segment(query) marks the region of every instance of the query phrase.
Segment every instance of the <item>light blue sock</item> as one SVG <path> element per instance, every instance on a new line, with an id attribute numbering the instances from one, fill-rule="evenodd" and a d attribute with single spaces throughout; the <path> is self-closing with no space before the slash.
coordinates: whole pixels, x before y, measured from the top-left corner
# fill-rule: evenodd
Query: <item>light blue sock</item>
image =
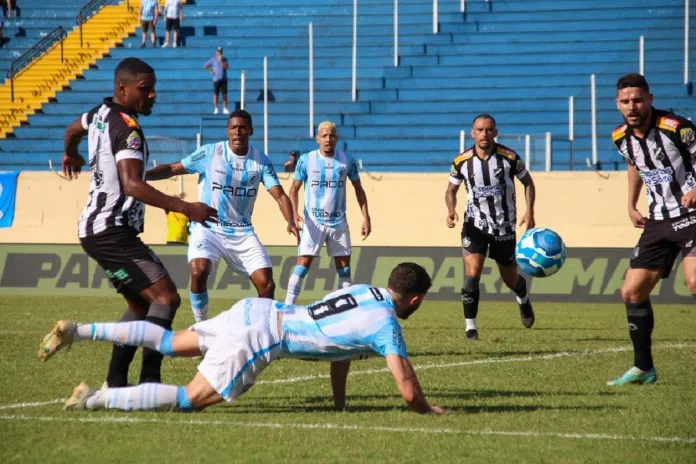
<path id="1" fill-rule="evenodd" d="M 195 293 L 190 291 L 190 300 L 195 320 L 197 323 L 204 321 L 208 319 L 208 304 L 209 300 L 207 291 L 200 293 Z"/>
<path id="2" fill-rule="evenodd" d="M 348 287 L 352 285 L 351 274 L 351 270 L 350 265 L 342 268 L 337 268 L 337 273 L 339 277 L 338 282 L 338 289 L 342 289 Z"/>
<path id="3" fill-rule="evenodd" d="M 296 265 L 291 276 L 289 280 L 285 304 L 294 304 L 299 296 L 301 290 L 303 278 L 307 275 L 309 269 L 305 266 L 300 265 Z"/>
<path id="4" fill-rule="evenodd" d="M 186 387 L 181 386 L 177 388 L 176 401 L 176 406 L 179 411 L 186 412 L 194 412 L 194 409 L 186 392 Z"/>
<path id="5" fill-rule="evenodd" d="M 134 321 L 132 322 L 106 323 L 78 324 L 73 338 L 77 341 L 87 340 L 100 341 L 107 341 L 115 344 L 144 347 L 156 350 L 165 355 L 174 356 L 172 343 L 174 332 L 167 330 L 162 327 L 147 321 Z"/>

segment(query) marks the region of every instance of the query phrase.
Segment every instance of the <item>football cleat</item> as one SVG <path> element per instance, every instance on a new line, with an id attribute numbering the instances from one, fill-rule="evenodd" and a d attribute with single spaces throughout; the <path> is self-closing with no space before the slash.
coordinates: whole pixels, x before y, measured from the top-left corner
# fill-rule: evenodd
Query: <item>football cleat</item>
<path id="1" fill-rule="evenodd" d="M 644 371 L 634 367 L 627 371 L 621 376 L 607 382 L 607 385 L 612 386 L 622 386 L 630 384 L 651 384 L 656 382 L 657 378 L 656 368 Z"/>
<path id="2" fill-rule="evenodd" d="M 45 361 L 51 357 L 59 350 L 67 345 L 69 349 L 73 342 L 73 335 L 78 325 L 68 320 L 61 320 L 55 323 L 53 328 L 41 341 L 39 348 L 38 356 L 40 360 Z"/>
<path id="3" fill-rule="evenodd" d="M 521 320 L 524 327 L 528 329 L 532 327 L 535 321 L 535 315 L 531 303 L 528 299 L 527 302 L 519 305 Z"/>
<path id="4" fill-rule="evenodd" d="M 90 398 L 97 392 L 87 384 L 85 382 L 81 382 L 79 385 L 74 388 L 70 397 L 65 402 L 64 410 L 83 410 L 87 409 L 86 404 L 89 398 Z"/>
<path id="5" fill-rule="evenodd" d="M 478 331 L 475 329 L 470 329 L 472 330 L 467 330 L 465 333 L 466 339 L 471 340 L 478 340 Z"/>

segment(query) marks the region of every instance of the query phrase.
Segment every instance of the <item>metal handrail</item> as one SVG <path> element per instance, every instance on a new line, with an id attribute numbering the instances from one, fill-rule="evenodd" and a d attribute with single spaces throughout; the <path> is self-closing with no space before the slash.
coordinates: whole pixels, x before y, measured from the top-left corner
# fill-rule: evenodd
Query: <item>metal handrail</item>
<path id="1" fill-rule="evenodd" d="M 76 23 L 79 27 L 80 43 L 80 47 L 84 46 L 83 45 L 83 31 L 82 26 L 86 21 L 92 17 L 97 13 L 105 6 L 114 2 L 114 0 L 91 0 L 80 9 L 76 18 Z M 129 0 L 126 0 L 128 10 L 130 10 Z M 119 1 L 116 3 L 120 3 L 120 0 Z"/>
<path id="2" fill-rule="evenodd" d="M 61 64 L 64 59 L 64 54 L 63 43 L 68 34 L 62 26 L 58 26 L 41 39 L 34 45 L 11 63 L 10 68 L 6 76 L 10 78 L 11 92 L 11 101 L 14 102 L 14 79 L 17 74 L 32 63 L 35 60 L 51 49 L 57 40 L 60 40 Z"/>

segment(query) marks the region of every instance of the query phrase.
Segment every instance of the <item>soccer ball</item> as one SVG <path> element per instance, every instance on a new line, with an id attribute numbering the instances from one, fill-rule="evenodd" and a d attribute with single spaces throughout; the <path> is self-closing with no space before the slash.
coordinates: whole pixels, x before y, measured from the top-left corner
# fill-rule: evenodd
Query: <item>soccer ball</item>
<path id="1" fill-rule="evenodd" d="M 555 232 L 546 228 L 534 228 L 525 232 L 519 241 L 516 246 L 516 259 L 519 266 L 523 272 L 533 277 L 547 277 L 552 275 L 559 271 L 563 264 L 566 258 L 566 247 L 561 237 Z"/>

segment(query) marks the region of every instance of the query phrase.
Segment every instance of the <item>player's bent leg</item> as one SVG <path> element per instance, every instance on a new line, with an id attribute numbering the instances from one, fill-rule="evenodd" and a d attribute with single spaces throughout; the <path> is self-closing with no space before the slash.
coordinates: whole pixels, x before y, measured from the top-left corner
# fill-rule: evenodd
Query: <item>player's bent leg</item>
<path id="1" fill-rule="evenodd" d="M 651 349 L 651 336 L 654 325 L 654 317 L 652 305 L 649 297 L 651 292 L 663 274 L 663 270 L 632 268 L 627 271 L 621 293 L 626 308 L 629 333 L 632 342 L 634 353 L 634 366 L 622 375 L 608 382 L 609 386 L 620 386 L 633 383 L 651 384 L 657 380 L 656 371 L 654 367 Z"/>
<path id="2" fill-rule="evenodd" d="M 293 270 L 293 272 L 288 282 L 287 292 L 285 302 L 285 304 L 294 304 L 296 301 L 301 291 L 303 279 L 306 276 L 313 261 L 313 256 L 298 256 L 297 263 Z"/>
<path id="3" fill-rule="evenodd" d="M 350 264 L 351 256 L 347 255 L 345 256 L 335 256 L 334 259 L 338 276 L 338 289 L 342 289 L 348 287 L 352 285 L 351 272 Z"/>
<path id="4" fill-rule="evenodd" d="M 272 268 L 268 267 L 264 268 L 258 269 L 251 274 L 250 278 L 256 289 L 260 298 L 265 298 L 274 299 L 275 284 L 272 273 Z"/>
<path id="5" fill-rule="evenodd" d="M 516 263 L 509 266 L 498 263 L 498 267 L 503 281 L 509 289 L 515 293 L 520 312 L 521 321 L 525 328 L 531 328 L 535 321 L 535 315 L 533 309 L 527 290 L 527 284 L 526 280 L 519 272 Z"/>
<path id="6" fill-rule="evenodd" d="M 209 299 L 207 289 L 207 283 L 212 267 L 212 260 L 205 258 L 194 258 L 189 262 L 189 266 L 191 281 L 189 291 L 190 301 L 195 322 L 199 322 L 207 320 L 208 316 L 208 311 Z"/>
<path id="7" fill-rule="evenodd" d="M 73 391 L 70 398 L 66 400 L 65 410 L 88 410 L 113 409 L 126 411 L 139 410 L 171 410 L 185 412 L 191 412 L 204 407 L 197 407 L 191 400 L 187 391 L 188 387 L 161 384 L 157 383 L 147 383 L 132 387 L 118 388 L 109 388 L 105 386 L 100 390 L 95 390 L 82 381 Z"/>
<path id="8" fill-rule="evenodd" d="M 696 247 L 694 247 L 689 255 L 685 256 L 683 259 L 683 265 L 685 282 L 689 290 L 694 298 L 696 299 Z"/>
<path id="9" fill-rule="evenodd" d="M 470 253 L 464 250 L 465 279 L 464 284 L 461 290 L 461 297 L 466 326 L 465 331 L 466 338 L 472 340 L 478 340 L 478 332 L 476 324 L 480 296 L 479 285 L 480 278 L 485 260 L 485 255 L 480 253 Z"/>
<path id="10" fill-rule="evenodd" d="M 194 378 L 185 388 L 185 392 L 187 396 L 189 403 L 195 410 L 200 411 L 210 406 L 224 401 L 224 400 L 217 391 L 213 388 L 204 375 L 198 372 Z"/>

